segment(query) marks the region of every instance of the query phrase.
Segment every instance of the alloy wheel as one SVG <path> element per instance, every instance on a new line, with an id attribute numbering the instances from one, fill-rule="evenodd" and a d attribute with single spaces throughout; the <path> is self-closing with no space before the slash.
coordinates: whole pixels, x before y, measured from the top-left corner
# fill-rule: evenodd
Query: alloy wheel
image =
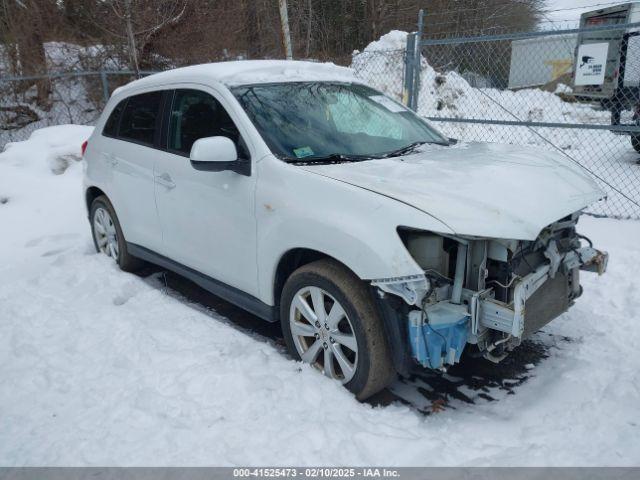
<path id="1" fill-rule="evenodd" d="M 113 258 L 118 261 L 119 251 L 116 228 L 113 219 L 107 210 L 103 207 L 99 207 L 95 210 L 93 222 L 95 240 L 99 250 L 103 253 Z"/>
<path id="2" fill-rule="evenodd" d="M 358 346 L 352 325 L 342 305 L 326 291 L 318 287 L 310 286 L 301 289 L 294 295 L 290 308 L 289 322 L 291 334 L 297 351 L 303 361 L 312 365 L 320 370 L 328 377 L 339 380 L 343 383 L 349 382 L 354 376 L 356 372 L 358 356 Z"/>

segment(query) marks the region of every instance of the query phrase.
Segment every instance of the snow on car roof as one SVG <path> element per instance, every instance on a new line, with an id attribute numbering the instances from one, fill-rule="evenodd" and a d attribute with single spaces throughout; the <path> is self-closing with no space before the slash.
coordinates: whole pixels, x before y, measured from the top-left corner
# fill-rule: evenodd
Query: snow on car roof
<path id="1" fill-rule="evenodd" d="M 152 75 L 132 82 L 118 89 L 114 93 L 139 87 L 153 86 L 184 81 L 217 81 L 230 86 L 237 85 L 279 82 L 310 81 L 325 81 L 354 82 L 358 81 L 352 69 L 336 65 L 332 63 L 322 63 L 306 61 L 266 60 L 245 60 L 237 61 L 209 63 L 179 68 Z"/>

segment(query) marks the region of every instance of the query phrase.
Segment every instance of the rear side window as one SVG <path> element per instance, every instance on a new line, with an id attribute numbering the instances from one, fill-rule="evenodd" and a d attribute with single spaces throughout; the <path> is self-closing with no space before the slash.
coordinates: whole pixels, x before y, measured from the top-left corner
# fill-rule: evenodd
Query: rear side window
<path id="1" fill-rule="evenodd" d="M 117 137 L 118 132 L 118 128 L 122 113 L 126 104 L 127 100 L 125 99 L 118 104 L 113 110 L 105 124 L 103 131 L 103 135 L 110 137 Z"/>
<path id="2" fill-rule="evenodd" d="M 147 145 L 153 145 L 160 115 L 161 107 L 162 92 L 157 91 L 138 95 L 129 98 L 122 113 L 118 137 L 124 140 L 128 140 Z"/>

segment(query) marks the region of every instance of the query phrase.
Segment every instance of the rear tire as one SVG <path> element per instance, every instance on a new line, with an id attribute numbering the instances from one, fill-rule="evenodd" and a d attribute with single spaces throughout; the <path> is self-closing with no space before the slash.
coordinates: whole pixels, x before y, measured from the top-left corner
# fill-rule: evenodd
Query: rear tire
<path id="1" fill-rule="evenodd" d="M 326 375 L 338 380 L 360 400 L 364 400 L 388 386 L 395 377 L 388 345 L 384 333 L 383 322 L 373 300 L 371 289 L 352 272 L 338 262 L 331 260 L 319 260 L 297 269 L 286 282 L 282 293 L 280 310 L 282 329 L 289 352 L 295 358 L 312 364 Z"/>
<path id="2" fill-rule="evenodd" d="M 111 203 L 106 196 L 103 195 L 98 197 L 92 202 L 90 210 L 90 221 L 94 245 L 98 253 L 103 253 L 113 258 L 123 271 L 132 272 L 138 270 L 144 265 L 143 261 L 130 255 L 127 250 L 126 242 L 115 211 Z"/>
<path id="3" fill-rule="evenodd" d="M 640 136 L 633 136 L 632 135 L 631 140 L 633 147 L 636 151 L 636 152 L 640 153 Z"/>

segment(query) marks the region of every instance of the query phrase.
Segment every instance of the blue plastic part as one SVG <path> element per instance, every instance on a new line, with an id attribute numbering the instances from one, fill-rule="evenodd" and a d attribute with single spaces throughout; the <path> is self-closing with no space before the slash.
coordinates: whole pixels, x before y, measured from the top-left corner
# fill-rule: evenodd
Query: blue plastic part
<path id="1" fill-rule="evenodd" d="M 452 323 L 438 324 L 433 324 L 425 323 L 421 325 L 411 321 L 409 323 L 409 338 L 413 356 L 422 366 L 434 369 L 441 368 L 445 363 L 449 364 L 453 364 L 459 361 L 465 346 L 467 342 L 469 318 L 466 317 Z"/>

